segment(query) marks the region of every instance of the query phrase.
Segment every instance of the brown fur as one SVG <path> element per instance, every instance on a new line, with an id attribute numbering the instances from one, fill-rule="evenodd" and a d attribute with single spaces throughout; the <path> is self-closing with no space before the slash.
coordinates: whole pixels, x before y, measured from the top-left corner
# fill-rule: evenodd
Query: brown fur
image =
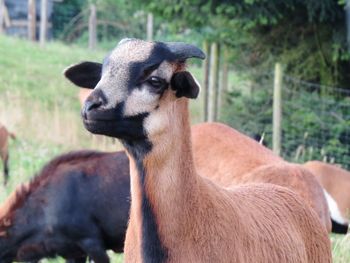
<path id="1" fill-rule="evenodd" d="M 339 208 L 343 218 L 350 221 L 350 172 L 343 169 L 335 165 L 329 164 L 319 161 L 309 161 L 303 165 L 314 174 L 319 182 L 323 187 L 332 197 L 336 202 Z"/>
<path id="2" fill-rule="evenodd" d="M 3 165 L 4 180 L 4 184 L 6 184 L 8 180 L 9 174 L 9 170 L 8 166 L 9 158 L 8 139 L 9 137 L 13 139 L 17 139 L 16 138 L 15 134 L 12 133 L 7 130 L 5 126 L 0 123 L 0 157 L 2 161 Z"/>
<path id="3" fill-rule="evenodd" d="M 158 114 L 163 117 L 162 121 L 171 120 L 168 128 L 162 133 L 158 133 L 149 138 L 153 146 L 152 151 L 147 154 L 143 162 L 146 174 L 145 179 L 145 190 L 156 218 L 157 226 L 161 241 L 167 252 L 167 262 L 299 262 L 331 262 L 330 242 L 326 230 L 317 217 L 316 213 L 303 203 L 300 198 L 288 189 L 270 184 L 251 184 L 230 188 L 223 188 L 200 176 L 195 171 L 191 147 L 190 129 L 188 117 L 188 99 L 179 99 L 167 107 L 160 107 L 168 118 Z M 139 174 L 132 156 L 130 156 L 132 205 L 125 246 L 125 262 L 142 262 L 141 249 L 142 232 L 141 227 L 141 194 L 142 188 Z M 162 97 L 161 103 L 169 103 L 169 92 Z"/>
<path id="4" fill-rule="evenodd" d="M 192 133 L 194 156 L 195 164 L 200 174 L 212 179 L 217 183 L 223 186 L 228 186 L 234 184 L 258 182 L 259 183 L 271 183 L 287 187 L 298 193 L 308 205 L 314 208 L 322 222 L 330 233 L 331 229 L 331 222 L 329 213 L 327 203 L 320 185 L 311 173 L 300 165 L 288 163 L 276 155 L 270 150 L 252 139 L 225 125 L 217 123 L 206 123 L 192 126 Z"/>

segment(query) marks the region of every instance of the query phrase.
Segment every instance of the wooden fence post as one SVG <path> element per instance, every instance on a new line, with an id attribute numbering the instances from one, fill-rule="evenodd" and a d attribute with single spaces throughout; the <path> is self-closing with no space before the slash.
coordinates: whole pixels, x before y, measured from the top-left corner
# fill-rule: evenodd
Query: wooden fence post
<path id="1" fill-rule="evenodd" d="M 220 101 L 221 92 L 220 77 L 220 59 L 221 49 L 220 44 L 217 44 L 217 51 L 215 65 L 215 77 L 214 86 L 215 90 L 214 101 L 214 121 L 216 121 L 219 119 Z"/>
<path id="2" fill-rule="evenodd" d="M 148 13 L 147 16 L 147 39 L 148 41 L 152 41 L 153 39 L 153 15 L 152 13 Z"/>
<path id="3" fill-rule="evenodd" d="M 275 67 L 274 82 L 273 106 L 273 152 L 279 155 L 280 155 L 281 151 L 281 138 L 282 128 L 281 124 L 282 118 L 282 85 L 283 75 L 280 63 L 276 63 Z"/>
<path id="4" fill-rule="evenodd" d="M 223 49 L 222 62 L 222 68 L 221 87 L 221 93 L 219 97 L 219 115 L 220 115 L 222 107 L 223 107 L 224 103 L 228 90 L 228 53 L 227 46 L 223 46 L 222 51 Z"/>
<path id="5" fill-rule="evenodd" d="M 34 0 L 28 0 L 28 39 L 32 41 L 36 41 L 36 1 Z"/>
<path id="6" fill-rule="evenodd" d="M 41 10 L 40 21 L 40 46 L 44 46 L 46 42 L 47 36 L 47 23 L 48 25 L 47 18 L 48 20 L 47 13 L 47 1 L 49 0 L 41 0 L 41 5 L 40 12 Z"/>
<path id="7" fill-rule="evenodd" d="M 0 0 L 0 33 L 1 35 L 4 31 L 4 10 L 5 12 L 4 8 L 5 10 L 4 0 Z"/>
<path id="8" fill-rule="evenodd" d="M 96 10 L 96 6 L 93 4 L 90 5 L 89 25 L 89 49 L 94 49 L 96 48 L 97 36 L 97 27 Z"/>
<path id="9" fill-rule="evenodd" d="M 216 75 L 218 64 L 217 66 L 218 48 L 217 43 L 212 43 L 210 48 L 210 52 L 211 54 L 210 59 L 209 86 L 209 90 L 208 94 L 209 98 L 209 103 L 208 110 L 209 108 L 208 117 L 208 121 L 211 122 L 215 121 L 215 105 L 216 97 L 215 99 L 216 92 L 216 88 L 217 82 Z"/>
<path id="10" fill-rule="evenodd" d="M 204 60 L 202 65 L 203 67 L 203 81 L 204 99 L 204 114 L 203 119 L 204 121 L 208 121 L 209 109 L 209 70 L 210 52 L 209 45 L 208 41 L 205 40 L 203 43 L 203 50 L 206 55 L 207 55 L 205 60 Z"/>

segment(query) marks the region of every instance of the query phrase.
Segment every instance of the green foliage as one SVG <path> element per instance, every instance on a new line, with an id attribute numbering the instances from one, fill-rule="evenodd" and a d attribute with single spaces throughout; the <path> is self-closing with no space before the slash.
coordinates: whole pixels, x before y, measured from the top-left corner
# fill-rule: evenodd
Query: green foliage
<path id="1" fill-rule="evenodd" d="M 350 255 L 349 251 L 350 245 L 350 236 L 349 234 L 345 236 L 341 235 L 332 234 L 331 237 L 332 250 L 333 260 L 334 263 L 346 263 L 350 261 Z"/>
<path id="2" fill-rule="evenodd" d="M 243 68 L 253 68 L 258 71 L 264 72 L 270 69 L 276 61 L 283 62 L 288 73 L 302 79 L 328 85 L 347 87 L 350 80 L 350 67 L 349 62 L 350 54 L 347 48 L 345 22 L 344 1 L 324 0 L 312 0 L 308 1 L 294 0 L 281 1 L 277 0 L 246 0 L 224 1 L 181 0 L 173 4 L 166 0 L 155 1 L 146 1 L 148 9 L 160 16 L 166 21 L 171 21 L 172 29 L 176 32 L 184 32 L 186 27 L 201 34 L 199 36 L 193 33 L 193 38 L 205 39 L 210 41 L 214 41 L 228 45 L 231 49 L 233 62 Z"/>
<path id="3" fill-rule="evenodd" d="M 299 78 L 327 85 L 346 87 L 350 79 L 349 70 L 349 53 L 347 49 L 345 23 L 345 14 L 342 6 L 332 0 L 298 1 L 258 1 L 250 1 L 231 11 L 223 6 L 222 9 L 227 19 L 235 19 L 237 22 L 236 26 L 244 31 L 250 36 L 246 42 L 238 45 L 245 48 L 246 52 L 238 59 L 243 62 L 246 66 L 263 72 L 272 68 L 276 61 L 283 62 L 286 72 Z M 250 59 L 245 58 L 248 54 Z"/>
<path id="4" fill-rule="evenodd" d="M 63 1 L 60 3 L 54 3 L 53 8 L 52 24 L 53 36 L 54 38 L 58 38 L 62 36 L 61 35 L 65 27 L 71 20 L 73 18 L 79 14 L 81 12 L 85 5 L 86 1 L 84 0 L 70 0 L 68 1 Z"/>
<path id="5" fill-rule="evenodd" d="M 300 90 L 286 95 L 283 108 L 283 147 L 286 158 L 300 162 L 316 159 L 336 162 L 342 164 L 349 169 L 350 148 L 348 146 L 350 143 L 350 131 L 349 127 L 350 119 L 350 101 L 342 98 L 336 99 L 334 96 L 320 95 L 318 91 L 310 92 Z"/>
<path id="6" fill-rule="evenodd" d="M 255 85 L 255 83 L 245 79 L 239 81 L 227 95 L 224 107 L 226 109 L 222 113 L 220 120 L 228 124 L 238 130 L 254 138 L 258 138 L 264 134 L 264 144 L 270 147 L 272 146 L 272 96 L 272 79 L 267 75 L 260 78 L 260 85 Z"/>
<path id="7" fill-rule="evenodd" d="M 110 48 L 114 46 L 121 38 L 128 37 L 145 38 L 146 36 L 145 30 L 146 18 L 147 13 L 140 10 L 140 5 L 137 5 L 131 1 L 121 0 L 97 0 L 91 1 L 77 0 L 54 3 L 54 14 L 53 19 L 54 37 L 58 38 L 70 43 L 72 42 L 85 45 L 88 41 L 88 25 L 90 10 L 90 4 L 94 3 L 96 5 L 97 27 L 97 37 L 99 42 L 103 42 L 103 46 Z"/>
<path id="8" fill-rule="evenodd" d="M 282 103 L 283 107 L 282 126 L 282 155 L 288 160 L 296 162 L 304 162 L 308 160 L 323 160 L 342 164 L 346 168 L 350 169 L 350 101 L 344 94 L 327 94 L 328 87 L 310 86 L 303 82 L 295 82 L 295 84 L 286 78 L 283 84 L 283 99 Z M 266 75 L 255 79 L 259 79 L 259 85 L 256 85 L 254 81 L 246 83 L 242 82 L 237 86 L 228 94 L 224 113 L 222 116 L 222 120 L 231 126 L 249 135 L 254 138 L 260 138 L 264 133 L 264 142 L 268 147 L 272 148 L 272 125 L 273 81 L 271 75 Z M 345 91 L 338 91 L 341 93 Z"/>
<path id="9" fill-rule="evenodd" d="M 99 34 L 98 36 L 99 40 L 105 41 L 109 41 L 114 42 L 114 44 L 122 38 L 127 37 L 144 38 L 146 37 L 145 24 L 146 26 L 147 13 L 141 10 L 139 5 L 136 5 L 133 1 L 121 0 L 96 0 L 97 12 L 97 16 L 101 23 L 98 29 Z"/>

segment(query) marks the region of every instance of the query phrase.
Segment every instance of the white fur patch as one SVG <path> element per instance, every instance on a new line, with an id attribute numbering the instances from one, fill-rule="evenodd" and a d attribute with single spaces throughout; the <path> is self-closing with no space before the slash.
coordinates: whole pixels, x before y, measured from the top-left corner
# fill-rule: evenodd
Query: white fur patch
<path id="1" fill-rule="evenodd" d="M 157 106 L 159 95 L 150 92 L 145 85 L 139 89 L 135 88 L 127 99 L 125 103 L 124 114 L 124 116 L 134 116 L 141 113 L 150 112 Z"/>
<path id="2" fill-rule="evenodd" d="M 163 132 L 165 128 L 165 127 L 169 127 L 170 123 L 169 118 L 169 113 L 165 111 L 161 110 L 157 110 L 159 111 L 155 111 L 146 118 L 144 122 L 144 128 L 147 134 L 151 137 Z"/>
<path id="3" fill-rule="evenodd" d="M 348 224 L 348 220 L 347 220 L 343 217 L 335 200 L 329 194 L 325 189 L 323 189 L 327 202 L 332 220 L 338 223 L 343 225 Z"/>

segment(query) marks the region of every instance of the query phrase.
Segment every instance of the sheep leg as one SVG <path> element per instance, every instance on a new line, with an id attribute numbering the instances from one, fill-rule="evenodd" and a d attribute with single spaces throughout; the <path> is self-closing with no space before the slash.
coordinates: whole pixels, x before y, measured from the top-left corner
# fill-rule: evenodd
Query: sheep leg
<path id="1" fill-rule="evenodd" d="M 93 239 L 86 239 L 80 242 L 80 246 L 89 257 L 96 263 L 109 263 L 109 258 L 103 246 L 99 240 Z"/>

